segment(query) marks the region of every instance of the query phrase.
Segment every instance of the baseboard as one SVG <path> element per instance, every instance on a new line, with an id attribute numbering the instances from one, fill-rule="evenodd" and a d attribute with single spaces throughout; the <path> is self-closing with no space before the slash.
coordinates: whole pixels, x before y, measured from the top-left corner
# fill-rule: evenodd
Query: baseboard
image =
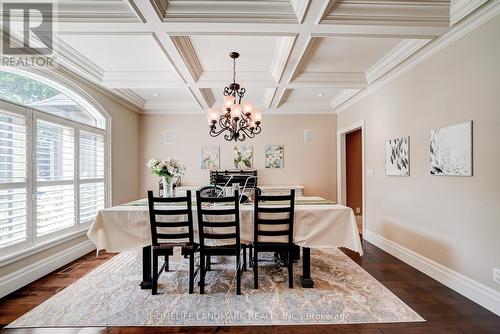
<path id="1" fill-rule="evenodd" d="M 50 256 L 46 258 L 14 272 L 8 274 L 0 278 L 0 298 L 1 298 L 34 281 L 65 265 L 90 252 L 96 248 L 90 240 L 86 240 L 65 250 L 64 251 Z"/>
<path id="2" fill-rule="evenodd" d="M 459 293 L 494 313 L 500 316 L 500 292 L 499 292 L 436 262 L 394 242 L 379 235 L 371 231 L 365 230 L 364 239 L 422 272 Z"/>

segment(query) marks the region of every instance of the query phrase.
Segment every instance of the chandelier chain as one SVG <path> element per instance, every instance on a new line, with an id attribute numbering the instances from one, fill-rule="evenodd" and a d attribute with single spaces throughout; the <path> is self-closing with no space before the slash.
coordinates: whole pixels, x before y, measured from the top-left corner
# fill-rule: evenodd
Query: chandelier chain
<path id="1" fill-rule="evenodd" d="M 237 59 L 233 58 L 233 83 L 236 83 L 236 60 Z"/>

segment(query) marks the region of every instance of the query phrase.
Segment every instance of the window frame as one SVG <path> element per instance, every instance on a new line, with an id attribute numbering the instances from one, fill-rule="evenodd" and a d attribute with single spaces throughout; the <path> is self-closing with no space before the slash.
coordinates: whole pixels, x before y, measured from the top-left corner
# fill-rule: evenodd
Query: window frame
<path id="1" fill-rule="evenodd" d="M 111 183 L 111 120 L 108 114 L 87 94 L 79 88 L 67 83 L 63 86 L 63 81 L 59 78 L 47 74 L 43 81 L 36 75 L 26 72 L 19 73 L 15 71 L 16 73 L 48 85 L 75 99 L 76 102 L 86 109 L 92 105 L 92 113 L 99 113 L 105 120 L 104 129 L 81 123 L 29 107 L 17 104 L 0 98 L 0 108 L 10 113 L 24 117 L 26 126 L 26 180 L 25 178 L 27 223 L 26 239 L 8 246 L 0 248 L 0 267 L 4 266 L 44 250 L 86 234 L 92 221 L 80 222 L 80 184 L 89 183 L 96 180 L 103 181 L 104 185 L 104 207 L 110 207 L 112 202 Z M 75 225 L 37 237 L 36 202 L 36 194 L 38 183 L 36 169 L 37 120 L 44 121 L 72 128 L 74 133 L 74 176 L 73 181 L 75 201 Z M 80 180 L 80 131 L 99 135 L 104 137 L 104 178 Z M 59 181 L 43 181 L 47 185 L 56 183 Z M 51 84 L 51 79 L 57 80 L 57 84 Z"/>

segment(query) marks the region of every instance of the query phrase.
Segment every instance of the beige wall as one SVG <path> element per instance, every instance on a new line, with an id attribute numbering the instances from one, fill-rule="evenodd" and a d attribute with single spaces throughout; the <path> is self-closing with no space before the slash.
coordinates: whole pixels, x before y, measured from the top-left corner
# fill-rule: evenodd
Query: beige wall
<path id="1" fill-rule="evenodd" d="M 366 215 L 367 229 L 500 292 L 500 285 L 492 281 L 492 267 L 500 267 L 500 135 L 500 15 L 495 18 L 349 107 L 338 116 L 338 127 L 342 128 L 360 119 L 365 119 L 366 168 L 374 171 L 373 177 L 366 177 Z M 431 129 L 461 122 L 473 120 L 473 147 L 474 177 L 460 177 L 430 176 L 429 171 L 429 133 Z M 389 177 L 384 175 L 384 144 L 387 139 L 410 135 L 410 177 Z"/>
<path id="2" fill-rule="evenodd" d="M 336 135 L 336 115 L 264 115 L 262 133 L 254 138 L 242 143 L 254 146 L 254 168 L 258 169 L 259 177 L 259 184 L 274 185 L 300 184 L 305 186 L 305 194 L 310 195 L 316 195 L 336 200 Z M 232 162 L 234 142 L 227 142 L 221 137 L 211 138 L 208 133 L 208 125 L 204 114 L 199 115 L 177 115 L 161 116 L 155 115 L 141 116 L 140 127 L 140 183 L 141 195 L 145 195 L 148 189 L 157 189 L 156 178 L 152 176 L 146 166 L 146 161 L 152 157 L 161 158 L 172 156 L 179 158 L 187 165 L 188 172 L 183 179 L 185 185 L 203 185 L 209 182 L 209 171 L 200 169 L 200 150 L 203 145 L 220 145 L 221 169 L 234 169 Z M 265 144 L 283 144 L 285 148 L 285 164 L 284 169 L 264 169 L 264 148 Z M 175 144 L 171 145 L 164 144 L 163 136 L 165 129 L 175 129 Z M 310 144 L 304 144 L 304 129 L 314 129 L 314 142 Z"/>

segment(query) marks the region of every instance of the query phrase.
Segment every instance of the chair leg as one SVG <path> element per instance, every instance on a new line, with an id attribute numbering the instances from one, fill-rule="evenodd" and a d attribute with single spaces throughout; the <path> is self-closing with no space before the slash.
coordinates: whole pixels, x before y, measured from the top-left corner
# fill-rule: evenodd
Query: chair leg
<path id="1" fill-rule="evenodd" d="M 291 248 L 288 252 L 288 270 L 289 284 L 289 288 L 292 289 L 293 289 L 293 268 L 292 253 Z"/>
<path id="2" fill-rule="evenodd" d="M 191 252 L 190 256 L 189 254 L 189 294 L 192 294 L 194 289 L 194 252 Z"/>
<path id="3" fill-rule="evenodd" d="M 249 247 L 249 266 L 253 268 L 253 254 L 252 256 L 253 250 L 253 245 L 250 244 Z"/>
<path id="4" fill-rule="evenodd" d="M 246 253 L 247 253 L 246 251 L 247 245 L 243 245 L 243 270 L 246 271 L 247 269 L 247 258 Z"/>
<path id="5" fill-rule="evenodd" d="M 153 271 L 152 284 L 152 295 L 156 295 L 157 293 L 158 274 L 158 256 L 154 251 L 153 254 L 153 258 L 152 267 Z"/>
<path id="6" fill-rule="evenodd" d="M 241 260 L 241 256 L 240 252 L 238 252 L 236 260 L 236 291 L 237 295 L 240 295 L 241 293 L 241 266 L 240 268 Z"/>
<path id="7" fill-rule="evenodd" d="M 254 249 L 253 260 L 253 266 L 254 284 L 254 289 L 258 289 L 258 253 L 257 249 Z"/>
<path id="8" fill-rule="evenodd" d="M 204 254 L 200 254 L 200 294 L 204 294 L 205 282 L 205 256 Z"/>
<path id="9" fill-rule="evenodd" d="M 206 270 L 209 271 L 211 270 L 211 256 L 209 255 L 208 254 L 207 259 Z"/>
<path id="10" fill-rule="evenodd" d="M 169 256 L 167 255 L 165 255 L 165 272 L 168 272 L 169 270 Z"/>

